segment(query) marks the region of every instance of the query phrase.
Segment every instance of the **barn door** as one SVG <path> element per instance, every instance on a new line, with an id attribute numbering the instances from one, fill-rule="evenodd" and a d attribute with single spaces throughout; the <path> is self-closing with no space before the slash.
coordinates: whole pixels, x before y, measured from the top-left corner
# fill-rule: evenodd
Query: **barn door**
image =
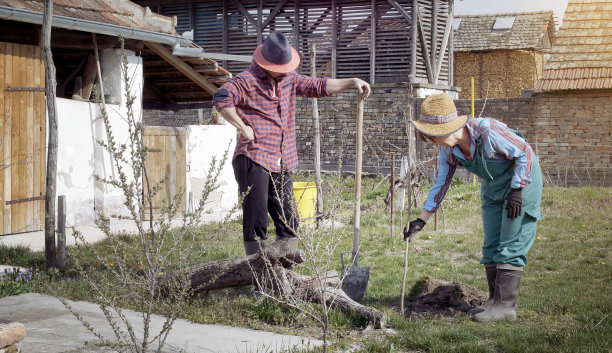
<path id="1" fill-rule="evenodd" d="M 162 204 L 170 202 L 180 192 L 184 192 L 186 181 L 186 138 L 187 134 L 185 128 L 160 127 L 146 127 L 143 136 L 145 146 L 149 148 L 145 163 L 150 187 L 152 188 L 167 177 L 161 189 L 154 197 L 152 201 L 153 211 L 154 217 L 160 215 Z M 181 214 L 185 211 L 186 198 L 184 195 L 177 208 Z M 143 181 L 145 195 L 147 191 L 146 180 Z M 149 209 L 144 213 L 148 220 L 149 214 Z"/>
<path id="2" fill-rule="evenodd" d="M 45 160 L 45 126 L 44 67 L 39 47 L 34 46 L 0 42 L 0 192 L 0 234 L 9 234 L 40 230 L 44 228 Z"/>

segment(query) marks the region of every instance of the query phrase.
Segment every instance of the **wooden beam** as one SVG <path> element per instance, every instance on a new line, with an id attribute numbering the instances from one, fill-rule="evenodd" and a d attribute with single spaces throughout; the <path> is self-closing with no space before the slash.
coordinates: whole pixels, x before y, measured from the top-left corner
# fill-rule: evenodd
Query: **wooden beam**
<path id="1" fill-rule="evenodd" d="M 297 51 L 299 47 L 300 28 L 299 27 L 299 0 L 295 0 L 294 5 L 294 19 L 293 24 L 294 24 L 293 28 L 294 32 L 294 46 Z"/>
<path id="2" fill-rule="evenodd" d="M 193 1 L 190 1 L 189 4 L 189 29 L 194 31 L 193 35 L 195 39 L 195 30 L 196 26 L 195 19 L 195 6 Z"/>
<path id="3" fill-rule="evenodd" d="M 436 68 L 438 66 L 437 63 L 442 59 L 437 56 L 438 52 L 437 51 L 437 22 L 438 24 L 437 17 L 439 9 L 438 4 L 438 0 L 432 0 L 432 5 L 431 28 L 431 42 L 430 46 L 431 50 L 431 64 L 432 68 Z M 434 79 L 433 83 L 437 83 L 437 78 L 434 71 L 433 73 Z"/>
<path id="4" fill-rule="evenodd" d="M 259 0 L 258 2 L 257 15 L 257 24 L 256 29 L 258 46 L 262 44 L 263 42 L 263 29 L 262 25 L 263 9 L 263 0 Z"/>
<path id="5" fill-rule="evenodd" d="M 375 75 L 376 53 L 376 33 L 377 19 L 376 12 L 377 14 L 376 7 L 376 0 L 371 0 L 371 32 L 370 55 L 370 84 L 375 84 Z"/>
<path id="6" fill-rule="evenodd" d="M 425 32 L 423 28 L 422 19 L 419 8 L 417 6 L 415 9 L 415 16 L 417 17 L 417 21 L 420 34 L 420 38 L 424 60 L 426 65 L 426 69 L 429 83 L 433 83 L 433 79 L 432 70 L 429 52 L 426 41 Z"/>
<path id="7" fill-rule="evenodd" d="M 163 45 L 156 43 L 149 42 L 145 42 L 145 45 L 169 63 L 176 68 L 200 87 L 210 94 L 213 95 L 216 91 L 218 87 L 213 84 L 207 80 L 190 66 L 183 61 L 179 58 L 175 56 L 167 49 Z"/>
<path id="8" fill-rule="evenodd" d="M 412 23 L 413 22 L 411 17 L 403 7 L 401 4 L 400 4 L 395 0 L 387 0 L 389 4 L 395 8 L 407 21 L 408 23 Z"/>
<path id="9" fill-rule="evenodd" d="M 452 28 L 453 17 L 452 14 L 448 14 L 447 19 L 444 35 L 441 45 L 436 68 L 434 74 L 434 83 L 438 83 L 439 75 L 446 51 L 448 42 L 450 36 L 450 32 Z"/>
<path id="10" fill-rule="evenodd" d="M 448 85 L 453 87 L 454 83 L 454 46 L 453 41 L 454 33 L 449 36 L 449 76 Z M 454 21 L 454 1 L 449 1 L 449 14 L 451 17 L 451 21 L 450 19 L 451 25 Z"/>
<path id="11" fill-rule="evenodd" d="M 258 25 L 256 20 L 255 20 L 244 6 L 239 0 L 231 0 L 235 3 L 239 10 L 248 21 L 257 29 L 258 29 Z"/>
<path id="12" fill-rule="evenodd" d="M 223 15 L 222 19 L 223 23 L 222 36 L 222 52 L 225 54 L 229 54 L 228 51 L 228 25 L 227 16 L 228 8 L 227 4 L 228 0 L 223 0 Z M 222 67 L 227 67 L 227 61 L 226 60 L 222 61 Z"/>
<path id="13" fill-rule="evenodd" d="M 418 0 L 412 0 L 412 9 L 413 15 L 411 23 L 412 23 L 411 30 L 411 59 L 410 74 L 413 78 L 411 84 L 416 77 L 416 60 L 417 54 L 416 50 L 418 33 L 417 30 L 418 25 L 417 22 L 417 16 L 413 14 L 415 14 L 418 7 Z"/>
<path id="14" fill-rule="evenodd" d="M 82 88 L 81 93 L 81 97 L 85 100 L 89 100 L 93 87 L 95 81 L 96 73 L 96 64 L 95 59 L 93 55 L 88 55 L 88 59 L 83 76 Z"/>
<path id="15" fill-rule="evenodd" d="M 332 37 L 331 60 L 331 77 L 336 79 L 337 71 L 337 40 L 338 36 L 337 23 L 337 15 L 338 17 L 337 8 L 337 0 L 332 0 Z"/>
<path id="16" fill-rule="evenodd" d="M 266 21 L 262 24 L 261 28 L 262 32 L 276 17 L 280 11 L 284 7 L 288 0 L 281 0 L 273 10 L 270 14 Z"/>

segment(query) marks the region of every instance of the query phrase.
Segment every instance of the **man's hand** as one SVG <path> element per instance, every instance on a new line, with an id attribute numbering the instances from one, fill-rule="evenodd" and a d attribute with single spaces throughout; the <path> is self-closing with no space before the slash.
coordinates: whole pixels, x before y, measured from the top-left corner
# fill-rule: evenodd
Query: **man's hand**
<path id="1" fill-rule="evenodd" d="M 418 219 L 412 221 L 405 227 L 403 232 L 404 234 L 404 242 L 407 238 L 409 242 L 412 241 L 412 236 L 416 233 L 422 230 L 426 223 L 425 221 L 420 218 L 416 218 Z"/>
<path id="2" fill-rule="evenodd" d="M 371 90 L 370 85 L 366 82 L 358 78 L 354 78 L 355 82 L 354 84 L 358 91 L 362 96 L 363 101 L 364 100 L 371 94 Z"/>
<path id="3" fill-rule="evenodd" d="M 522 205 L 522 189 L 520 188 L 516 189 L 512 188 L 509 193 L 507 199 L 507 204 L 506 208 L 507 212 L 507 218 L 513 219 L 521 215 Z"/>
<path id="4" fill-rule="evenodd" d="M 362 99 L 366 99 L 371 93 L 370 85 L 366 82 L 358 78 L 334 79 L 328 78 L 327 83 L 327 89 L 330 94 L 338 93 L 346 89 L 351 88 L 356 88 L 361 95 L 362 95 Z"/>
<path id="5" fill-rule="evenodd" d="M 245 125 L 241 130 L 239 139 L 247 143 L 253 141 L 254 139 L 254 133 L 252 127 Z"/>

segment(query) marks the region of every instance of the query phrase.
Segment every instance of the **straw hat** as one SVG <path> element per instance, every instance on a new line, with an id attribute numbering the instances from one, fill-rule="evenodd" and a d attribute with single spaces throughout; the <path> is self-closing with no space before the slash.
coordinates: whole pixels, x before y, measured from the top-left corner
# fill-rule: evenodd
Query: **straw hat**
<path id="1" fill-rule="evenodd" d="M 266 37 L 263 44 L 257 47 L 253 55 L 253 60 L 261 67 L 266 70 L 277 73 L 288 73 L 293 71 L 300 65 L 300 58 L 298 53 L 294 48 L 290 46 L 286 37 L 281 32 L 274 32 Z"/>
<path id="2" fill-rule="evenodd" d="M 421 113 L 418 121 L 411 121 L 415 128 L 426 135 L 433 136 L 447 136 L 459 130 L 467 123 L 468 119 L 467 115 L 458 116 L 457 110 L 451 97 L 445 93 L 429 95 L 423 102 L 421 106 Z"/>

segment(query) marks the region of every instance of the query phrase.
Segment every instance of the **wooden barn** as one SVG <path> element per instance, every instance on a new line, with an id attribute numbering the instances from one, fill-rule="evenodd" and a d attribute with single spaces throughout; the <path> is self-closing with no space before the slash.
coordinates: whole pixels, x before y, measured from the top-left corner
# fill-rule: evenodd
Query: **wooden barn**
<path id="1" fill-rule="evenodd" d="M 454 84 L 461 88 L 461 98 L 465 99 L 470 98 L 471 78 L 474 78 L 475 99 L 522 97 L 522 90 L 533 90 L 542 73 L 545 56 L 550 50 L 555 31 L 555 24 L 552 11 L 527 13 L 512 13 L 488 15 L 456 16 L 454 20 Z"/>
<path id="2" fill-rule="evenodd" d="M 408 82 L 425 87 L 448 89 L 453 85 L 452 62 L 453 39 L 451 33 L 453 13 L 453 1 L 443 0 L 284 0 L 277 1 L 252 0 L 134 0 L 139 4 L 167 16 L 176 16 L 178 33 L 193 31 L 194 42 L 208 52 L 249 56 L 271 31 L 283 31 L 303 57 L 299 72 L 309 73 L 311 44 L 317 44 L 317 73 L 322 76 L 342 78 L 356 76 L 373 83 Z M 231 73 L 237 73 L 248 67 L 248 62 L 229 62 L 221 62 Z"/>
<path id="3" fill-rule="evenodd" d="M 107 177 L 116 171 L 107 154 L 95 141 L 106 139 L 99 107 L 93 100 L 93 85 L 103 86 L 109 117 L 119 140 L 125 140 L 126 93 L 121 78 L 122 54 L 117 34 L 126 38 L 128 69 L 132 79 L 135 117 L 139 119 L 144 105 L 187 104 L 209 100 L 220 84 L 232 75 L 211 59 L 180 57 L 173 54 L 173 47 L 192 47 L 192 41 L 176 34 L 172 18 L 155 14 L 133 2 L 121 0 L 55 0 L 51 44 L 57 73 L 58 153 L 57 195 L 66 195 L 69 213 L 67 217 L 69 225 L 92 223 L 95 216 L 94 209 L 108 210 L 121 208 L 121 194 L 95 180 L 94 175 Z M 6 234 L 36 231 L 43 228 L 44 212 L 46 155 L 45 76 L 40 46 L 44 0 L 0 0 L 0 162 L 0 234 Z M 147 133 L 152 149 L 163 153 L 152 154 L 148 164 L 159 169 L 157 179 L 162 179 L 167 171 L 176 171 L 177 185 L 169 187 L 166 197 L 170 198 L 185 182 L 186 148 L 184 131 L 174 132 L 152 130 Z M 97 64 L 101 67 L 102 82 L 97 81 Z M 156 80 L 160 77 L 167 77 L 161 85 Z M 189 92 L 181 91 L 176 87 L 188 87 Z M 94 54 L 94 47 L 98 49 L 99 61 Z M 177 156 L 173 161 L 169 156 Z"/>

